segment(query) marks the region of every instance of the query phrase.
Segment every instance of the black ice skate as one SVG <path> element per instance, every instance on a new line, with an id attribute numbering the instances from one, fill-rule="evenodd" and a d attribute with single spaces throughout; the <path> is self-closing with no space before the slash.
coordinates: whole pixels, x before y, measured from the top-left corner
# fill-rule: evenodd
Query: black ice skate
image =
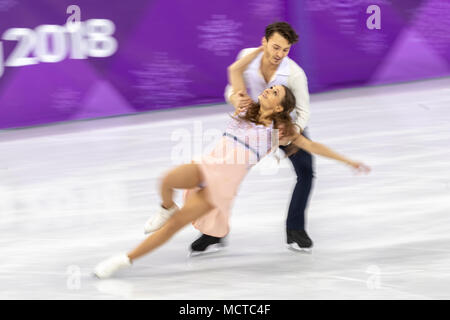
<path id="1" fill-rule="evenodd" d="M 313 245 L 313 243 L 306 232 L 307 231 L 301 230 L 294 230 L 286 229 L 287 235 L 287 240 L 288 248 L 296 251 L 300 251 L 304 252 L 311 253 Z"/>
<path id="2" fill-rule="evenodd" d="M 225 245 L 224 240 L 223 238 L 211 236 L 204 234 L 202 234 L 198 239 L 191 244 L 190 252 L 190 256 L 197 256 L 199 255 L 221 251 Z"/>

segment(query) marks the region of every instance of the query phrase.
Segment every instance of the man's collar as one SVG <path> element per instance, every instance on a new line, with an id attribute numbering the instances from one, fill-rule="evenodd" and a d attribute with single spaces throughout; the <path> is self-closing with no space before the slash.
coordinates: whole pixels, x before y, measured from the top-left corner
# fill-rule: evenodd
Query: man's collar
<path id="1" fill-rule="evenodd" d="M 285 57 L 281 62 L 276 72 L 277 75 L 283 75 L 288 76 L 289 74 L 289 66 L 288 57 Z"/>
<path id="2" fill-rule="evenodd" d="M 248 67 L 248 69 L 255 69 L 259 70 L 260 68 L 261 63 L 263 54 L 263 52 L 261 52 L 250 64 Z"/>
<path id="3" fill-rule="evenodd" d="M 277 75 L 283 75 L 288 76 L 289 74 L 289 63 L 287 57 L 284 57 L 277 69 L 275 73 Z M 259 70 L 261 65 L 263 55 L 262 51 L 250 64 L 248 68 L 251 69 L 255 69 Z"/>

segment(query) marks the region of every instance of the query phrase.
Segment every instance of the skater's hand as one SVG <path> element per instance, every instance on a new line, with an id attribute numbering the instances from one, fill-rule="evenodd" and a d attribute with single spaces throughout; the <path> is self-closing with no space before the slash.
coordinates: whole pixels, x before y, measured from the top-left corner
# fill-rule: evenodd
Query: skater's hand
<path id="1" fill-rule="evenodd" d="M 284 125 L 283 124 L 279 124 L 277 127 L 278 131 L 278 136 L 279 144 L 281 145 L 285 145 L 289 143 L 290 141 L 290 137 L 286 136 L 286 130 Z"/>
<path id="2" fill-rule="evenodd" d="M 368 174 L 371 170 L 371 168 L 363 163 L 362 162 L 350 161 L 349 160 L 348 165 L 349 165 L 353 168 L 354 168 L 357 173 L 359 173 Z"/>
<path id="3" fill-rule="evenodd" d="M 233 105 L 235 108 L 235 115 L 239 114 L 242 112 L 247 110 L 247 109 L 253 102 L 246 92 L 242 91 L 238 91 L 238 92 L 234 94 L 230 97 L 230 101 Z"/>
<path id="4" fill-rule="evenodd" d="M 279 144 L 280 145 L 284 146 L 290 144 L 292 142 L 293 138 L 292 136 L 288 136 L 284 134 L 286 133 L 280 130 L 278 133 L 279 137 L 278 136 Z"/>
<path id="5" fill-rule="evenodd" d="M 278 124 L 277 129 L 278 129 L 278 133 L 279 145 L 287 145 L 291 143 L 297 136 L 298 138 L 298 134 L 289 135 L 289 134 L 284 124 Z"/>
<path id="6" fill-rule="evenodd" d="M 291 140 L 289 137 L 281 137 L 283 138 L 279 138 L 279 145 L 281 146 L 285 146 L 290 144 Z"/>

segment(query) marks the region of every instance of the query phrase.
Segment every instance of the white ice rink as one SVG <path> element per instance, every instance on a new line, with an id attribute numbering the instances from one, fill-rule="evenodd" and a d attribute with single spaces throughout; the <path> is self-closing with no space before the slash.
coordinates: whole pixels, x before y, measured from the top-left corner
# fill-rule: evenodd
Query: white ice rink
<path id="1" fill-rule="evenodd" d="M 153 112 L 130 116 L 79 122 L 0 132 L 0 299 L 450 299 L 450 77 L 428 81 L 348 90 L 312 95 L 309 133 L 311 138 L 326 144 L 349 157 L 366 162 L 373 170 L 369 176 L 358 176 L 342 164 L 322 158 L 315 157 L 316 178 L 308 212 L 308 231 L 315 244 L 312 255 L 286 250 L 284 225 L 295 176 L 289 160 L 283 159 L 278 168 L 274 158 L 266 158 L 248 175 L 235 202 L 227 248 L 220 253 L 194 258 L 187 258 L 189 244 L 200 234 L 189 225 L 157 251 L 137 261 L 131 269 L 119 272 L 112 280 L 97 280 L 91 276 L 92 269 L 100 261 L 114 254 L 129 250 L 144 238 L 143 225 L 159 202 L 157 193 L 158 179 L 170 167 L 203 151 L 201 137 L 205 146 L 211 144 L 211 136 L 224 128 L 230 107 L 224 105 Z"/>

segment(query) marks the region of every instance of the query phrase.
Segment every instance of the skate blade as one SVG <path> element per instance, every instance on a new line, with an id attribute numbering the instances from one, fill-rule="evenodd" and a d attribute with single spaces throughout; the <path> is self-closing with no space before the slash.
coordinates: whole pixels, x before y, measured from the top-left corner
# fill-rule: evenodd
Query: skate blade
<path id="1" fill-rule="evenodd" d="M 312 248 L 301 248 L 298 244 L 294 242 L 295 243 L 287 244 L 287 248 L 292 251 L 304 253 L 308 254 L 312 254 Z"/>
<path id="2" fill-rule="evenodd" d="M 216 245 L 211 245 L 207 250 L 203 251 L 193 251 L 191 250 L 188 255 L 189 258 L 193 258 L 198 257 L 212 255 L 222 252 L 225 248 L 226 247 L 222 244 L 214 244 Z"/>

